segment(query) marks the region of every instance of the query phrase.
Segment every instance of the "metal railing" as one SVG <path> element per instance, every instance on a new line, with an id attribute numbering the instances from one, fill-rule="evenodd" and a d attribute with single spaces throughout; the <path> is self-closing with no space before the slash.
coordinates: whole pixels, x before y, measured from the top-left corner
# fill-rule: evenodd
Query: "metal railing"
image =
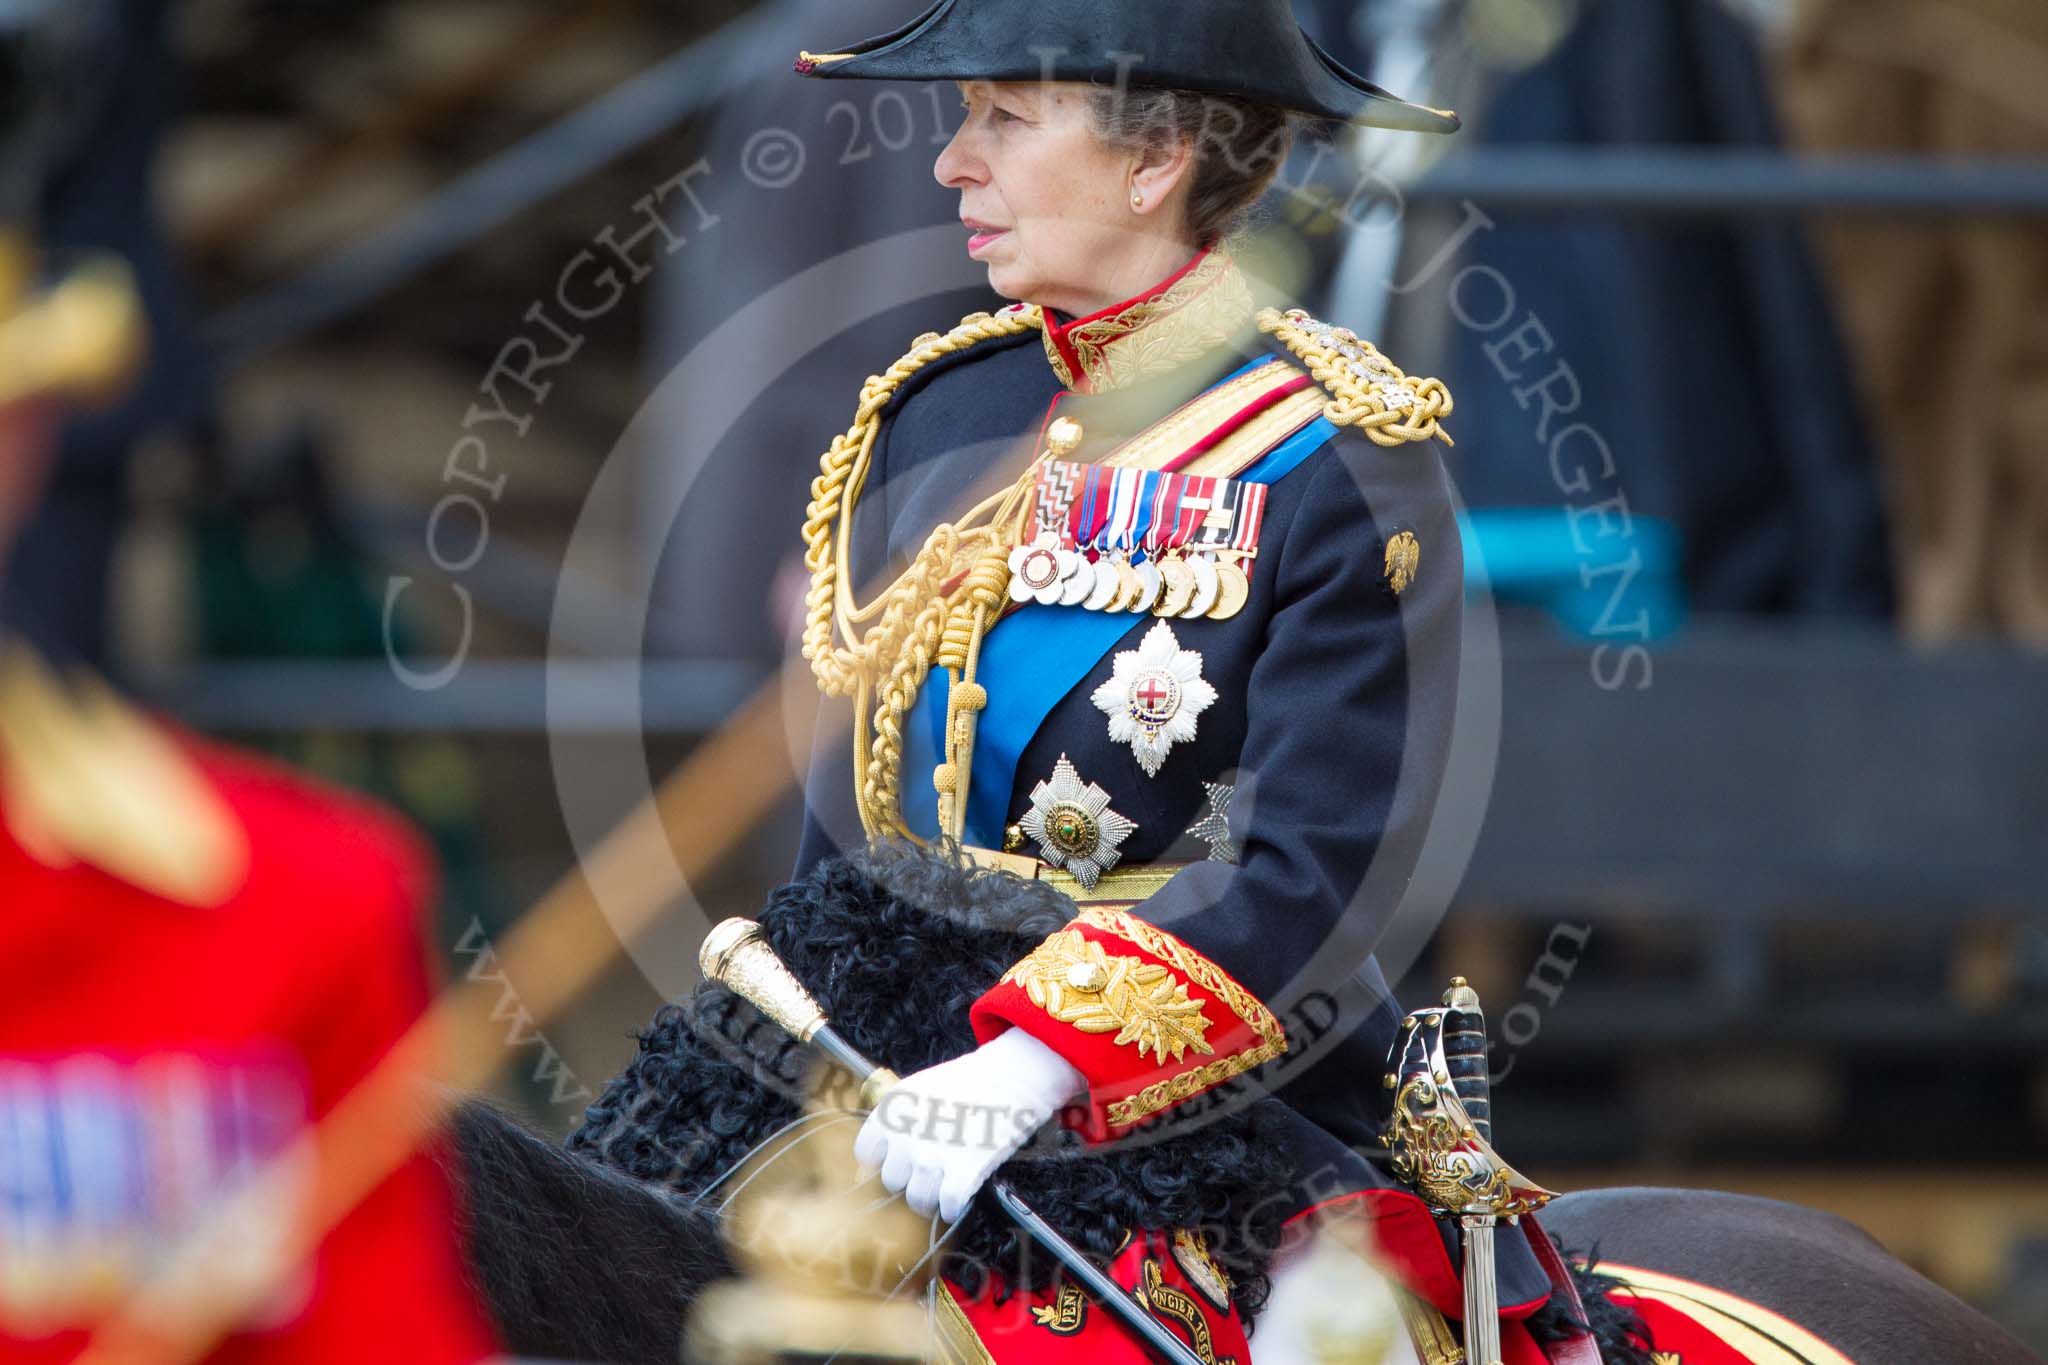
<path id="1" fill-rule="evenodd" d="M 677 129 L 750 79 L 764 78 L 759 55 L 783 50 L 793 3 L 772 0 L 464 173 L 391 223 L 340 249 L 291 280 L 223 310 L 206 322 L 206 340 L 229 363 L 260 353 L 354 312 L 609 163 Z M 1812 213 L 1935 216 L 2048 216 L 2048 161 L 2019 159 L 1952 160 L 1907 156 L 1811 158 L 1749 148 L 1638 146 L 1487 149 L 1448 157 L 1397 190 L 1412 201 L 1475 201 L 1488 210 L 1595 211 L 1605 214 L 1740 217 Z"/>

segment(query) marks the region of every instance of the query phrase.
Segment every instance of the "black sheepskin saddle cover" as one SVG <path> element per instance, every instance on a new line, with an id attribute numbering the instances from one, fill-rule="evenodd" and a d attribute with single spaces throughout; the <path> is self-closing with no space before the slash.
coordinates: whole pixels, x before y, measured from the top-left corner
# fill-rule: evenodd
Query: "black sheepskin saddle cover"
<path id="1" fill-rule="evenodd" d="M 955 850 L 928 851 L 904 842 L 888 841 L 817 864 L 804 879 L 777 889 L 758 917 L 768 943 L 821 1004 L 837 1030 L 866 1055 L 905 1076 L 974 1049 L 968 1018 L 970 1004 L 1076 912 L 1072 902 L 1048 886 L 977 867 Z M 636 1059 L 609 1084 L 567 1143 L 570 1149 L 640 1178 L 692 1196 L 707 1191 L 754 1147 L 797 1118 L 810 1053 L 728 989 L 708 982 L 687 999 L 663 1008 L 642 1037 Z M 1233 1278 L 1239 1310 L 1250 1319 L 1268 1292 L 1267 1268 L 1289 1201 L 1267 1197 L 1287 1186 L 1291 1171 L 1281 1145 L 1269 1140 L 1276 1101 L 1264 1101 L 1158 1139 L 1085 1151 L 1078 1135 L 1060 1130 L 1003 1169 L 1019 1194 L 1077 1247 L 1106 1265 L 1135 1227 L 1201 1229 L 1212 1255 Z M 1043 1255 L 1025 1255 L 1016 1229 L 984 1190 L 948 1240 L 946 1272 L 973 1293 L 991 1268 L 1000 1268 L 1003 1288 L 1045 1289 L 1053 1274 Z"/>

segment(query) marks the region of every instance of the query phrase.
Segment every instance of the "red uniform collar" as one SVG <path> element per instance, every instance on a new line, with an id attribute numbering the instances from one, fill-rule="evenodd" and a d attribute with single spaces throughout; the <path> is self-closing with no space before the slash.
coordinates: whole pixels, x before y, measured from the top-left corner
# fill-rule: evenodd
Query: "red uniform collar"
<path id="1" fill-rule="evenodd" d="M 1063 386 L 1081 393 L 1102 393 L 1175 368 L 1221 344 L 1246 324 L 1254 308 L 1250 290 L 1231 257 L 1219 248 L 1204 248 L 1163 280 L 1127 299 L 1080 318 L 1068 319 L 1055 309 L 1042 309 L 1043 338 L 1048 360 Z"/>

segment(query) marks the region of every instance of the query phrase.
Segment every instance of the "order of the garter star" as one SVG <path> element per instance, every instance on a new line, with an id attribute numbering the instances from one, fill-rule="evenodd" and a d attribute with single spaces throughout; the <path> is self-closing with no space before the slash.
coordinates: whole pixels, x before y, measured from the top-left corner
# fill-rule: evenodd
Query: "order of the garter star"
<path id="1" fill-rule="evenodd" d="M 1162 619 L 1147 632 L 1138 649 L 1117 652 L 1113 676 L 1092 693 L 1093 703 L 1107 714 L 1110 739 L 1131 745 L 1137 760 L 1148 776 L 1155 776 L 1175 742 L 1192 740 L 1197 732 L 1197 716 L 1217 699 L 1216 689 L 1201 676 L 1202 658 L 1198 651 L 1182 648 L 1172 628 Z"/>

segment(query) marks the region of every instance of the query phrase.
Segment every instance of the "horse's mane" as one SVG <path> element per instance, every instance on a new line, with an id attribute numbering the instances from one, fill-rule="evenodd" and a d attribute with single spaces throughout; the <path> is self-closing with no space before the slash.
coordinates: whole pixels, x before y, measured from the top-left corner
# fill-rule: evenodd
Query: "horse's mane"
<path id="1" fill-rule="evenodd" d="M 488 1307 L 509 1350 L 521 1356 L 602 1360 L 623 1365 L 673 1365 L 688 1305 L 703 1286 L 733 1273 L 722 1249 L 715 1214 L 707 1208 L 564 1151 L 487 1104 L 472 1101 L 456 1108 L 453 1125 L 465 1249 L 474 1289 Z"/>

